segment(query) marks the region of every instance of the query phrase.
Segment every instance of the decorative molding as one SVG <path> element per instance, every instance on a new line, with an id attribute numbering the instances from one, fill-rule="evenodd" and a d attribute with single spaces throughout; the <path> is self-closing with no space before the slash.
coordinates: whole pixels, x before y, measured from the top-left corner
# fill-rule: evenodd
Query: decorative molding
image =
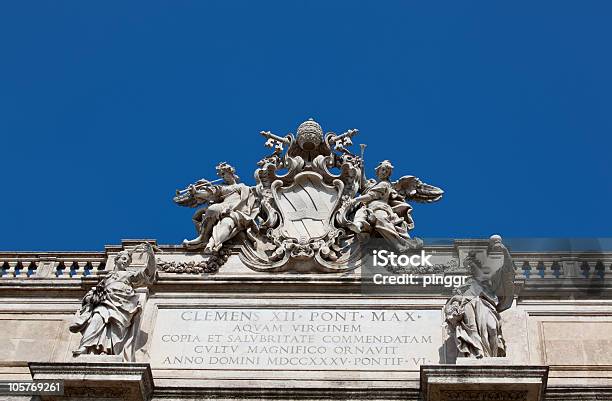
<path id="1" fill-rule="evenodd" d="M 106 362 L 104 356 L 99 356 L 97 361 L 91 359 L 87 362 L 75 362 L 71 363 L 51 362 L 47 363 L 37 362 L 28 363 L 33 380 L 63 380 L 65 397 L 84 397 L 90 400 L 106 400 L 114 398 L 124 401 L 149 401 L 153 393 L 154 385 L 151 369 L 148 363 L 136 363 Z M 63 398 L 57 397 L 58 400 Z"/>
<path id="2" fill-rule="evenodd" d="M 548 366 L 526 365 L 480 365 L 476 363 L 472 365 L 422 365 L 420 371 L 422 396 L 424 401 L 543 401 L 548 379 Z"/>
<path id="3" fill-rule="evenodd" d="M 528 391 L 524 390 L 477 390 L 440 390 L 440 396 L 439 401 L 528 401 Z"/>

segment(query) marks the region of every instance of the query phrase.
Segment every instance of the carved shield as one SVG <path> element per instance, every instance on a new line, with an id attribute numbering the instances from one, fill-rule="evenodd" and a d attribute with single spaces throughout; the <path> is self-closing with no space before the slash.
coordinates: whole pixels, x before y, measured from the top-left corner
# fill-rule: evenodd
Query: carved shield
<path id="1" fill-rule="evenodd" d="M 333 187 L 325 184 L 321 175 L 313 172 L 303 172 L 296 175 L 292 184 L 286 187 L 282 187 L 282 181 L 278 180 L 272 184 L 272 192 L 277 206 L 282 216 L 281 233 L 284 237 L 296 240 L 300 242 L 305 242 L 322 238 L 333 228 L 331 224 L 333 214 L 336 210 L 344 185 L 340 180 L 334 180 Z"/>

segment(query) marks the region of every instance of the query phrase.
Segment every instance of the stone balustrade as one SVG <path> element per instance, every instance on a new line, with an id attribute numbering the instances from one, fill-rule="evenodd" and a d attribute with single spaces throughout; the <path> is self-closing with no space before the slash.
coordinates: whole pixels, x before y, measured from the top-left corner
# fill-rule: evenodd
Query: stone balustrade
<path id="1" fill-rule="evenodd" d="M 100 252 L 20 252 L 0 251 L 0 279 L 21 278 L 45 278 L 78 279 L 89 276 L 104 275 L 107 270 L 109 256 L 126 247 L 134 246 L 140 240 L 124 240 L 121 245 L 115 245 L 107 246 L 105 250 Z M 612 252 L 557 252 L 512 252 L 513 259 L 517 270 L 517 276 L 522 276 L 525 280 L 556 279 L 570 278 L 575 279 L 602 280 L 607 276 L 612 275 Z M 456 257 L 457 243 L 453 246 L 436 247 L 436 252 Z M 179 246 L 161 246 L 165 251 L 167 256 L 185 253 Z"/>
<path id="2" fill-rule="evenodd" d="M 107 256 L 104 252 L 78 253 L 66 252 L 47 252 L 43 253 L 35 252 L 0 252 L 0 277 L 5 278 L 11 278 L 15 277 L 24 278 L 40 277 L 49 278 L 79 278 L 85 276 L 94 276 L 105 272 Z"/>
<path id="3" fill-rule="evenodd" d="M 552 253 L 524 253 L 514 252 L 512 256 L 517 269 L 517 273 L 521 274 L 524 278 L 529 280 L 545 278 L 571 278 L 602 279 L 606 276 L 612 275 L 612 252 L 570 253 L 562 253 L 558 252 Z"/>

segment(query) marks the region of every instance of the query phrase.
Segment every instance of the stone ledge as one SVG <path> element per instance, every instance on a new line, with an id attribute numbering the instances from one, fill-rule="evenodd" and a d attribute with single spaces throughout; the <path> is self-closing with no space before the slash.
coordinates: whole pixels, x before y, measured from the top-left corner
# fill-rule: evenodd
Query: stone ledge
<path id="1" fill-rule="evenodd" d="M 349 386 L 344 386 L 333 388 L 278 388 L 264 387 L 256 388 L 252 387 L 244 388 L 191 388 L 187 389 L 169 388 L 156 388 L 152 401 L 161 401 L 208 400 L 213 399 L 217 401 L 254 400 L 260 401 L 265 400 L 286 401 L 295 400 L 306 401 L 339 400 L 364 401 L 369 400 L 392 401 L 421 401 L 419 389 L 377 388 L 353 388 Z"/>
<path id="2" fill-rule="evenodd" d="M 612 400 L 612 388 L 608 387 L 589 387 L 571 386 L 569 387 L 561 387 L 547 388 L 545 401 L 595 401 Z"/>
<path id="3" fill-rule="evenodd" d="M 504 366 L 511 365 L 511 359 L 507 357 L 486 357 L 478 359 L 477 358 L 461 357 L 457 357 L 455 365 L 460 366 Z"/>
<path id="4" fill-rule="evenodd" d="M 478 365 L 421 365 L 421 390 L 424 401 L 496 401 L 500 400 L 509 401 L 543 401 L 548 377 L 548 366 L 501 365 Z"/>
<path id="5" fill-rule="evenodd" d="M 88 360 L 69 363 L 62 363 L 52 362 L 48 363 L 36 362 L 28 363 L 33 380 L 64 380 L 64 396 L 45 396 L 40 398 L 44 401 L 89 401 L 96 400 L 147 401 L 151 398 L 154 385 L 150 365 L 146 363 L 133 363 L 113 362 L 111 358 L 101 357 L 85 358 Z"/>

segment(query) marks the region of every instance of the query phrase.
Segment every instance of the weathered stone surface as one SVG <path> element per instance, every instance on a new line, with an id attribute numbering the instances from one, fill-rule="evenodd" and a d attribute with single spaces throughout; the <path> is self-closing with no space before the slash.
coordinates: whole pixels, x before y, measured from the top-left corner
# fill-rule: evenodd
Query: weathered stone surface
<path id="1" fill-rule="evenodd" d="M 0 316 L 0 331 L 3 335 L 2 347 L 0 347 L 0 361 L 52 361 L 59 344 L 66 335 L 64 331 L 65 327 L 64 322 L 60 316 L 48 316 L 42 315 L 34 316 L 14 315 Z"/>
<path id="2" fill-rule="evenodd" d="M 550 322 L 541 322 L 545 362 L 552 365 L 612 365 L 612 321 L 591 322 L 583 321 L 562 321 Z"/>
<path id="3" fill-rule="evenodd" d="M 440 365 L 436 366 L 426 365 L 421 367 L 421 390 L 424 401 L 537 401 L 544 400 L 544 394 L 546 387 L 548 375 L 548 367 L 542 366 L 516 365 L 486 365 L 484 360 L 483 364 L 466 366 L 456 365 Z M 486 358 L 489 360 L 502 358 Z"/>
<path id="4" fill-rule="evenodd" d="M 42 401 L 92 401 L 97 400 L 112 401 L 147 401 L 151 398 L 153 390 L 153 378 L 148 364 L 134 363 L 109 362 L 107 356 L 97 356 L 86 362 L 58 363 L 30 363 L 29 367 L 34 380 L 62 380 L 64 384 L 64 396 L 42 396 Z"/>

